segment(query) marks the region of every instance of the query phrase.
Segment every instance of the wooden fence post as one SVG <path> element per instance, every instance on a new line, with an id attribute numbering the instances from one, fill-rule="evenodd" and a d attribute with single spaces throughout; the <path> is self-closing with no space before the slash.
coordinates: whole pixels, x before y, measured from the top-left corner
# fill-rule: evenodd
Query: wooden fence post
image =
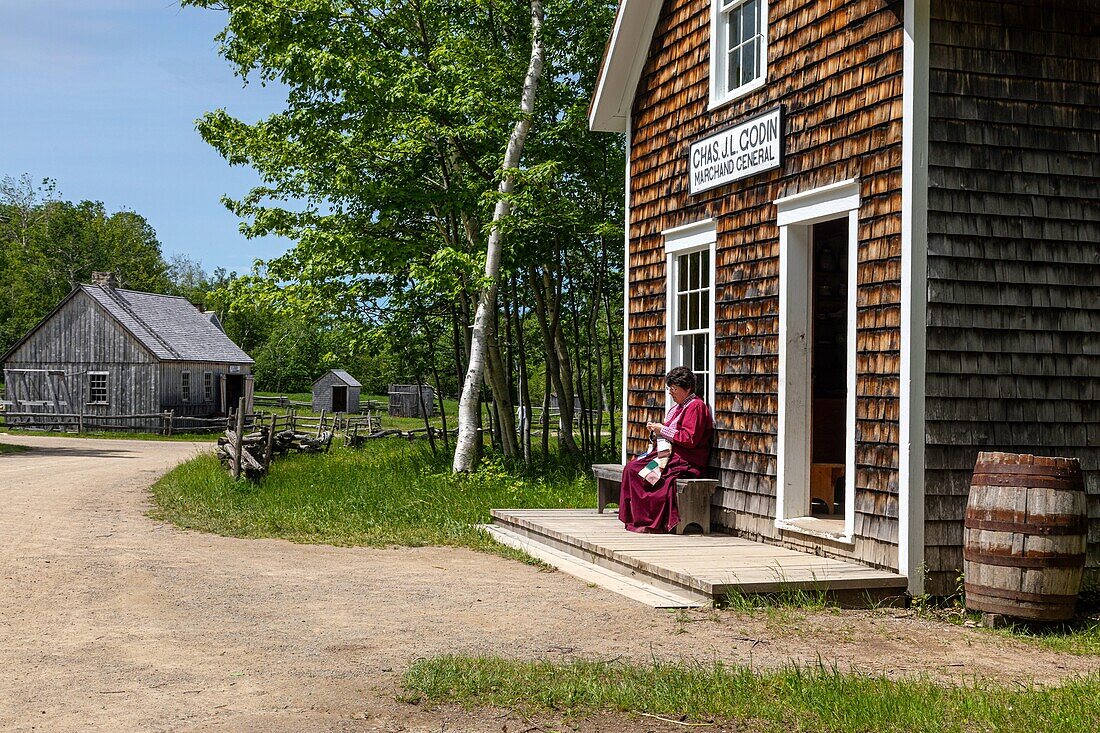
<path id="1" fill-rule="evenodd" d="M 268 472 L 272 460 L 274 437 L 276 429 L 275 415 L 272 415 L 271 423 L 268 427 L 263 463 L 263 467 L 265 474 Z"/>
<path id="2" fill-rule="evenodd" d="M 324 428 L 324 424 L 326 412 L 323 408 L 320 414 L 316 437 L 320 438 Z"/>
<path id="3" fill-rule="evenodd" d="M 239 400 L 236 418 L 236 428 L 233 440 L 233 452 L 232 475 L 233 479 L 239 479 L 241 472 L 241 467 L 243 446 L 242 441 L 244 425 L 244 411 L 245 401 L 243 396 Z"/>

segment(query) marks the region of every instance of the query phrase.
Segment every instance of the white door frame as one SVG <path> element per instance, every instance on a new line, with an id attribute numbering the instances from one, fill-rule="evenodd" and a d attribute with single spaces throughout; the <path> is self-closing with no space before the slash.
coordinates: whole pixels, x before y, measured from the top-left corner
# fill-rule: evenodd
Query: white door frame
<path id="1" fill-rule="evenodd" d="M 779 348 L 776 527 L 796 532 L 805 530 L 793 521 L 809 515 L 812 408 L 810 388 L 812 341 L 810 314 L 812 304 L 811 283 L 811 251 L 812 225 L 826 221 L 848 218 L 848 254 L 845 433 L 845 512 L 843 533 L 831 539 L 851 543 L 854 537 L 856 374 L 856 339 L 859 183 L 851 179 L 776 200 L 780 233 Z"/>

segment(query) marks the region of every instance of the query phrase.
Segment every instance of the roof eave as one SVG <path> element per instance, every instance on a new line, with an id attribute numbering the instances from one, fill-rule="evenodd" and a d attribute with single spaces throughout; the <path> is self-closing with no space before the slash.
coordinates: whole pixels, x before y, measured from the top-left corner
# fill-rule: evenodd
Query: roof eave
<path id="1" fill-rule="evenodd" d="M 635 93 L 648 52 L 656 24 L 660 15 L 662 3 L 651 0 L 621 0 L 610 40 L 605 50 L 603 61 L 589 112 L 589 130 L 623 133 L 627 131 Z"/>

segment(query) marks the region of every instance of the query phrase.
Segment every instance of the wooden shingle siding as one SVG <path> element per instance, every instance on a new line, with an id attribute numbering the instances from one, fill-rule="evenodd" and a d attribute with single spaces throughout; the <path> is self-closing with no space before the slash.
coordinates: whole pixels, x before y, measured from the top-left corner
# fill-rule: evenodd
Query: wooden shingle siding
<path id="1" fill-rule="evenodd" d="M 668 0 L 664 3 L 636 94 L 631 125 L 628 342 L 628 452 L 646 449 L 645 421 L 660 418 L 664 409 L 666 278 L 662 231 L 711 217 L 716 220 L 716 393 L 713 404 L 718 431 L 713 464 L 720 469 L 719 522 L 748 537 L 806 547 L 887 567 L 897 567 L 897 505 L 902 126 L 902 3 L 877 0 L 770 0 L 767 85 L 748 95 L 708 112 L 710 0 Z M 858 237 L 856 531 L 859 536 L 853 549 L 776 533 L 775 520 L 778 402 L 779 232 L 775 199 L 855 178 L 861 186 Z M 687 170 L 690 143 L 779 105 L 784 108 L 786 153 L 782 168 L 690 196 Z"/>
<path id="2" fill-rule="evenodd" d="M 962 560 L 962 524 L 974 462 L 981 449 L 1078 457 L 1085 471 L 1091 517 L 1085 585 L 1100 585 L 1100 204 L 1097 199 L 1100 186 L 1100 5 L 1062 0 L 1040 3 L 933 0 L 930 57 L 927 386 L 926 557 L 932 593 L 952 592 Z"/>
<path id="3" fill-rule="evenodd" d="M 107 371 L 107 405 L 83 404 L 83 413 L 91 415 L 132 414 L 155 412 L 158 408 L 157 371 L 155 360 L 133 337 L 83 292 L 78 292 L 61 307 L 10 354 L 4 365 L 5 369 L 56 369 L 66 372 L 75 402 L 87 403 L 87 371 Z M 81 404 L 72 404 L 67 411 L 80 412 Z"/>
<path id="4" fill-rule="evenodd" d="M 206 417 L 218 412 L 226 411 L 219 404 L 221 382 L 229 370 L 229 364 L 205 362 L 163 362 L 160 367 L 161 382 L 160 397 L 161 410 L 172 410 L 176 415 L 185 416 Z M 185 370 L 190 372 L 190 399 L 184 403 L 182 392 L 182 374 Z M 204 375 L 207 371 L 213 374 L 213 390 L 211 399 L 206 399 L 204 388 Z M 250 366 L 241 366 L 241 374 L 250 374 Z"/>

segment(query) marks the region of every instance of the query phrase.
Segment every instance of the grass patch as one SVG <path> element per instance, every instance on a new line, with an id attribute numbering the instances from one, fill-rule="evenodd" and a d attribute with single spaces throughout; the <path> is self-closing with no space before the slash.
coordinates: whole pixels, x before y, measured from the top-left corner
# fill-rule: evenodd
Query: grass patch
<path id="1" fill-rule="evenodd" d="M 22 452 L 28 449 L 24 446 L 15 445 L 0 443 L 0 455 Z"/>
<path id="2" fill-rule="evenodd" d="M 755 672 L 745 667 L 662 663 L 639 666 L 582 661 L 561 665 L 542 662 L 518 662 L 495 658 L 467 658 L 448 656 L 414 662 L 403 679 L 411 700 L 419 696 L 433 702 L 585 715 L 610 710 L 700 721 L 720 719 L 747 722 L 751 730 L 853 733 L 961 733 L 969 731 L 1072 733 L 1100 728 L 1100 675 L 1052 688 L 1007 688 L 999 686 L 946 687 L 922 680 L 899 681 L 840 672 L 834 668 L 791 668 L 770 672 Z"/>
<path id="3" fill-rule="evenodd" d="M 590 478 L 581 466 L 560 465 L 524 472 L 517 468 L 508 470 L 499 459 L 488 461 L 479 472 L 469 476 L 451 476 L 448 456 L 433 457 L 424 441 L 411 442 L 393 439 L 373 442 L 366 450 L 335 449 L 326 455 L 295 455 L 275 462 L 269 475 L 261 483 L 234 482 L 213 456 L 201 456 L 177 467 L 151 487 L 157 504 L 152 516 L 189 528 L 237 537 L 278 537 L 297 542 L 377 546 L 453 545 L 489 550 L 512 557 L 528 557 L 513 550 L 504 550 L 473 525 L 490 521 L 489 508 L 593 507 L 594 497 Z"/>

